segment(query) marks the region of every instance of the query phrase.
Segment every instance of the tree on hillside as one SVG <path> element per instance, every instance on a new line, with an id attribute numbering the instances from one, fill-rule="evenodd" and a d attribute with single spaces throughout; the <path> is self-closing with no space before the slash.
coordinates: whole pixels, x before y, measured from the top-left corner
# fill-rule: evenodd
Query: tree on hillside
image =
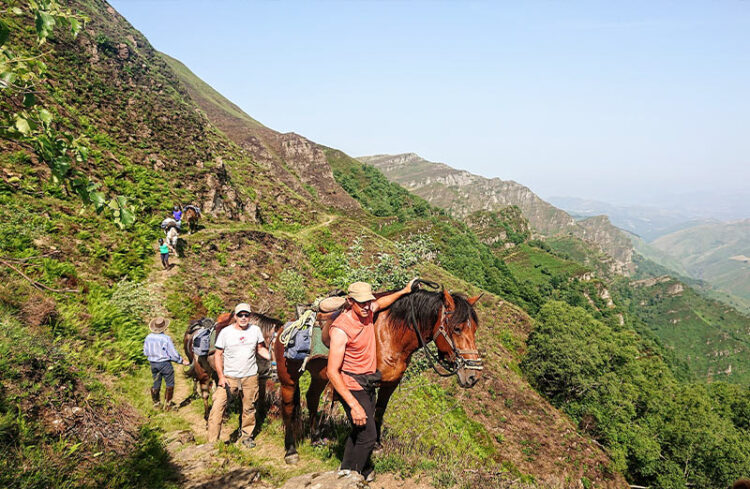
<path id="1" fill-rule="evenodd" d="M 739 476 L 750 472 L 750 432 L 747 428 L 747 411 L 738 418 L 734 416 L 735 398 L 727 393 L 728 387 L 719 388 L 679 383 L 663 359 L 643 342 L 634 331 L 626 329 L 618 331 L 595 319 L 584 309 L 553 301 L 544 305 L 539 312 L 537 327 L 528 340 L 528 351 L 521 365 L 532 385 L 573 418 L 581 428 L 603 443 L 609 450 L 617 468 L 637 482 L 662 488 L 705 487 L 726 486 Z"/>

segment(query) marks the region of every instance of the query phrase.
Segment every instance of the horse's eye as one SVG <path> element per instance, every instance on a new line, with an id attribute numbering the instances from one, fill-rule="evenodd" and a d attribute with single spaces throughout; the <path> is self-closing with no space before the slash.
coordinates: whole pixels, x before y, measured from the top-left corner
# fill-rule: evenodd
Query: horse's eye
<path id="1" fill-rule="evenodd" d="M 454 329 L 454 333 L 457 334 L 461 334 L 462 330 L 461 326 L 456 326 Z"/>

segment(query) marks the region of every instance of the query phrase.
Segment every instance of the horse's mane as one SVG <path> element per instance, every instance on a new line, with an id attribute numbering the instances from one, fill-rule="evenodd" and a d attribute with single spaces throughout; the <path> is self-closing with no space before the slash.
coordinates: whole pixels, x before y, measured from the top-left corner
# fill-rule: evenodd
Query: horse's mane
<path id="1" fill-rule="evenodd" d="M 270 339 L 275 331 L 284 324 L 282 321 L 259 313 L 251 313 L 250 319 L 251 323 L 259 326 L 266 341 L 266 345 L 270 347 Z"/>
<path id="2" fill-rule="evenodd" d="M 413 313 L 420 331 L 425 335 L 431 332 L 437 322 L 443 303 L 443 293 L 423 290 L 417 290 L 398 299 L 388 308 L 391 327 L 397 330 L 405 331 L 409 329 Z M 471 317 L 478 324 L 478 319 L 475 311 L 464 295 L 456 293 L 451 295 L 455 304 L 455 310 L 452 316 L 451 324 L 459 324 L 465 322 Z M 388 293 L 374 294 L 379 297 Z"/>

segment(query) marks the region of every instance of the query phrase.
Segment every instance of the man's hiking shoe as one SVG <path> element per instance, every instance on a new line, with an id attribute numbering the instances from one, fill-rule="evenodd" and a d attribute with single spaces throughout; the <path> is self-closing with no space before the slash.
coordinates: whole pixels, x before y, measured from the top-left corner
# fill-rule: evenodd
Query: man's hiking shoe
<path id="1" fill-rule="evenodd" d="M 246 437 L 241 440 L 242 445 L 247 448 L 250 449 L 256 447 L 256 443 L 252 437 Z"/>
<path id="2" fill-rule="evenodd" d="M 350 475 L 352 471 L 349 469 L 342 469 L 338 471 L 337 476 L 339 478 L 341 478 L 346 477 Z"/>

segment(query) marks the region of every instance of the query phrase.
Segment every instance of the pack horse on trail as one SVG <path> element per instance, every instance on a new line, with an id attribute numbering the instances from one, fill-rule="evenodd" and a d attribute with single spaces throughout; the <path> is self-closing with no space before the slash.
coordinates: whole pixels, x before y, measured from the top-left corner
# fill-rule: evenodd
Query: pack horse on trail
<path id="1" fill-rule="evenodd" d="M 377 344 L 377 368 L 382 375 L 375 408 L 375 419 L 379 445 L 383 417 L 391 396 L 400 382 L 414 352 L 433 340 L 438 350 L 438 357 L 434 359 L 428 349 L 423 349 L 428 361 L 438 374 L 443 376 L 456 375 L 460 386 L 466 388 L 474 387 L 481 374 L 482 362 L 477 349 L 475 336 L 478 325 L 478 319 L 473 307 L 480 296 L 468 298 L 462 295 L 421 289 L 399 298 L 388 308 L 376 313 L 375 322 L 375 332 Z M 272 345 L 281 385 L 281 408 L 285 431 L 285 462 L 293 464 L 300 460 L 296 450 L 295 426 L 300 422 L 300 378 L 305 369 L 311 373 L 311 382 L 306 397 L 313 439 L 317 436 L 319 398 L 328 383 L 327 357 L 313 356 L 305 361 L 285 358 L 284 346 L 278 336 Z M 330 325 L 342 310 L 330 312 L 321 312 L 316 315 L 322 330 L 323 342 L 327 338 Z M 419 283 L 438 289 L 437 284 L 423 280 Z M 375 294 L 376 298 L 384 296 L 387 292 Z"/>
<path id="2" fill-rule="evenodd" d="M 198 223 L 201 215 L 201 211 L 197 206 L 193 205 L 188 205 L 184 207 L 183 220 L 187 222 L 189 234 L 194 233 L 198 228 Z"/>

